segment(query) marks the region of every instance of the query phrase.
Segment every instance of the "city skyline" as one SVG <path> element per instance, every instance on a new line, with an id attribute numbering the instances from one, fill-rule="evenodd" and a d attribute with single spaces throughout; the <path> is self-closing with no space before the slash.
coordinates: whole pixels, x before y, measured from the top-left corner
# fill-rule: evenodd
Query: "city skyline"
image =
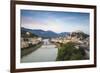
<path id="1" fill-rule="evenodd" d="M 89 34 L 89 15 L 90 17 L 89 13 L 85 13 L 73 12 L 62 12 L 58 11 L 60 12 L 56 11 L 58 12 L 54 11 L 47 11 L 31 10 L 21 10 L 21 27 L 24 27 L 30 29 L 39 29 L 47 31 L 53 31 L 57 33 L 66 32 L 70 32 L 78 30 L 80 30 L 88 34 Z"/>

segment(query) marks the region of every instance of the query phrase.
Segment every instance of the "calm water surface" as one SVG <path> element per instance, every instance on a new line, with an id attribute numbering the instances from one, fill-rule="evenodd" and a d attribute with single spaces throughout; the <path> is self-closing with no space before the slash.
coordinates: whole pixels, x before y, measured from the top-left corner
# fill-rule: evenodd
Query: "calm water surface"
<path id="1" fill-rule="evenodd" d="M 45 62 L 52 61 L 56 61 L 57 54 L 58 50 L 56 47 L 56 45 L 50 43 L 48 39 L 43 40 L 44 42 L 44 44 L 39 48 L 35 51 L 25 56 L 21 59 L 21 62 L 24 62 L 22 63 L 27 62 Z"/>

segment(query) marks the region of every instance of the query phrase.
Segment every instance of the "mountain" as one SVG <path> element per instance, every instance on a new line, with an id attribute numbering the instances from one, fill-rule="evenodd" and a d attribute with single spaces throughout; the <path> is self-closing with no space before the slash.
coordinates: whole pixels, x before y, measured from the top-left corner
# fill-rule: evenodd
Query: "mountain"
<path id="1" fill-rule="evenodd" d="M 39 29 L 29 29 L 21 27 L 21 33 L 25 32 L 29 32 L 35 35 L 36 36 L 38 36 L 44 38 L 50 38 L 61 37 L 65 37 L 69 35 L 69 32 L 66 32 L 56 33 L 52 31 L 46 31 Z"/>
<path id="2" fill-rule="evenodd" d="M 30 37 L 38 37 L 38 36 L 32 33 L 31 32 L 24 29 L 21 29 L 21 37 L 25 37 L 23 38 Z"/>
<path id="3" fill-rule="evenodd" d="M 58 34 L 60 37 L 65 37 L 71 34 L 68 32 L 62 32 Z"/>
<path id="4" fill-rule="evenodd" d="M 46 31 L 39 29 L 29 29 L 21 27 L 21 36 L 28 36 L 24 34 L 27 32 L 29 32 L 31 36 L 29 37 L 35 36 L 36 37 L 49 38 L 61 37 L 65 37 L 71 35 L 73 38 L 74 36 L 81 39 L 85 39 L 85 38 L 89 37 L 89 35 L 79 30 L 77 31 L 73 31 L 72 33 L 68 32 L 54 33 L 56 32 L 50 31 Z"/>
<path id="5" fill-rule="evenodd" d="M 31 33 L 43 38 L 48 38 L 57 37 L 58 35 L 58 34 L 52 31 L 46 31 L 38 29 L 34 30 L 35 29 L 31 29 L 23 28 L 22 26 L 21 31 L 22 32 L 31 32 Z"/>
<path id="6" fill-rule="evenodd" d="M 50 38 L 54 37 L 58 37 L 58 34 L 52 31 L 45 31 L 43 36 L 46 37 Z"/>

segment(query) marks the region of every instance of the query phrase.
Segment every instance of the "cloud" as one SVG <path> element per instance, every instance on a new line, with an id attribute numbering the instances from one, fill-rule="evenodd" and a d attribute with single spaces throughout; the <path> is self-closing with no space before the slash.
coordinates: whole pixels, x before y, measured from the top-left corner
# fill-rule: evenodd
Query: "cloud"
<path id="1" fill-rule="evenodd" d="M 84 18 L 83 13 L 81 16 L 78 14 L 73 13 L 69 14 L 71 13 L 66 14 L 68 13 L 63 13 L 49 12 L 42 12 L 42 13 L 37 11 L 37 12 L 32 11 L 32 13 L 28 13 L 24 14 L 23 12 L 23 15 L 21 17 L 21 27 L 29 28 L 30 29 L 35 29 L 50 30 L 55 32 L 59 32 L 57 33 L 62 32 L 70 32 L 76 30 L 81 30 L 87 33 L 89 33 L 89 18 L 85 16 Z M 72 14 L 74 15 L 71 15 Z"/>

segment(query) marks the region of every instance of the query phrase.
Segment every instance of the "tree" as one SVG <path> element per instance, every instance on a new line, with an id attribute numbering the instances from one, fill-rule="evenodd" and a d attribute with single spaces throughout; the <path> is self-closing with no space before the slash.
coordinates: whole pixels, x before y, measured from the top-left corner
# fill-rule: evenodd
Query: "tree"
<path id="1" fill-rule="evenodd" d="M 57 61 L 61 60 L 59 61 L 70 60 L 80 60 L 84 58 L 84 57 L 83 53 L 84 54 L 83 50 L 80 50 L 80 48 L 78 49 L 75 48 L 75 45 L 77 44 L 70 42 L 66 44 L 64 44 L 59 48 L 58 52 Z"/>

